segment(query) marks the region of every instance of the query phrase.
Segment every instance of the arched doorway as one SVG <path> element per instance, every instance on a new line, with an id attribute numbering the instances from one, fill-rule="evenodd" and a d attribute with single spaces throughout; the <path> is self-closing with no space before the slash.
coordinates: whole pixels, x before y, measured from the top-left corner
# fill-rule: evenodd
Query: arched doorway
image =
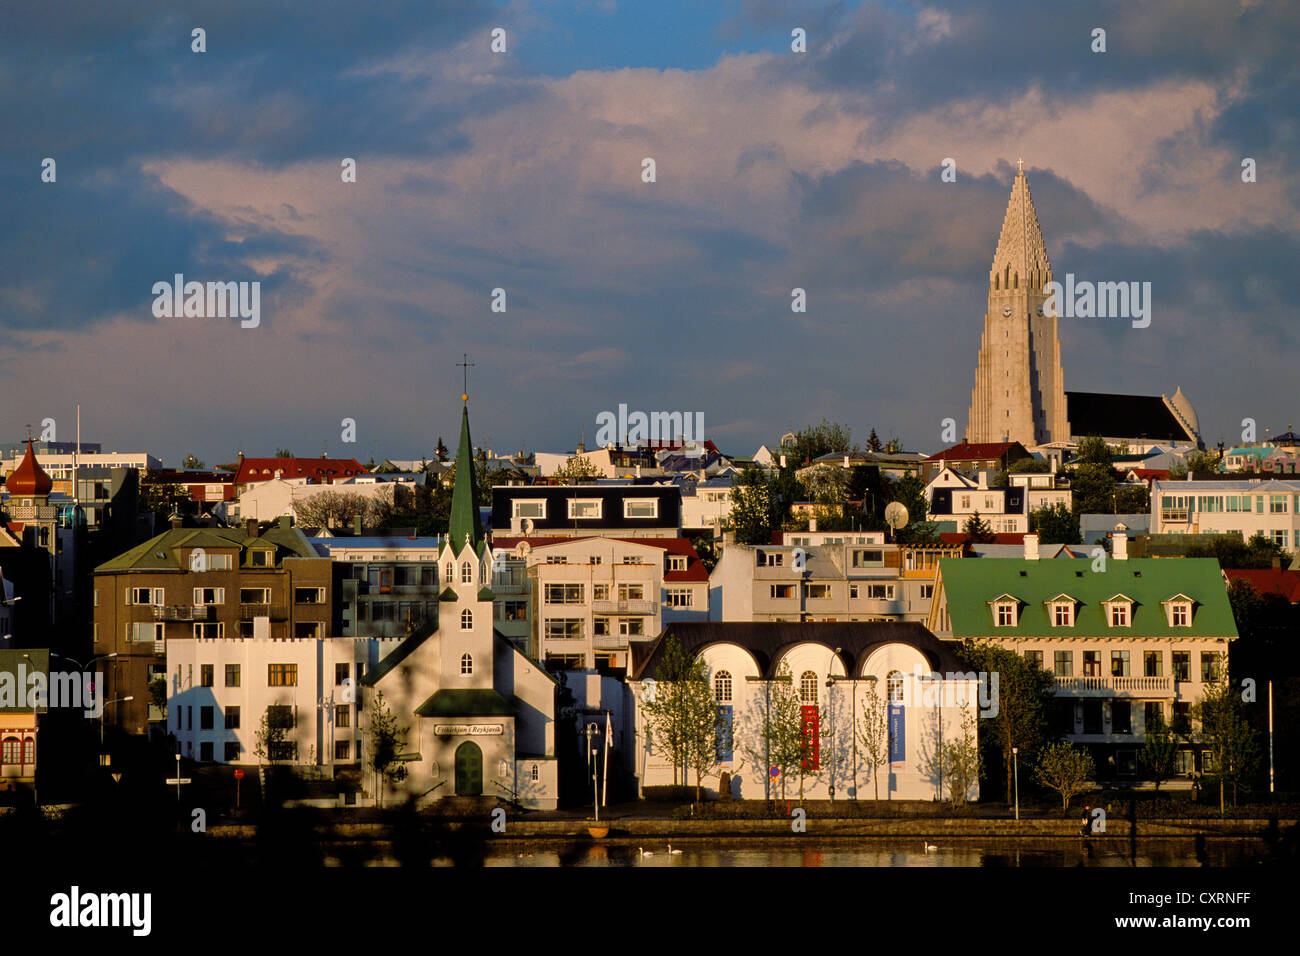
<path id="1" fill-rule="evenodd" d="M 481 749 L 473 742 L 467 741 L 459 746 L 455 753 L 455 795 L 460 796 L 482 796 L 483 775 L 482 770 L 483 761 Z"/>

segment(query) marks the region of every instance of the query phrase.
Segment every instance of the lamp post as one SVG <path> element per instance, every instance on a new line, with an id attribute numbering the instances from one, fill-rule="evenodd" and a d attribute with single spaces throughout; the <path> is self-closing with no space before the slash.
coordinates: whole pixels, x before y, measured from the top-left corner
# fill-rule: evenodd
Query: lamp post
<path id="1" fill-rule="evenodd" d="M 1013 747 L 1013 759 L 1015 795 L 1015 819 L 1019 821 L 1018 790 L 1018 747 Z"/>
<path id="2" fill-rule="evenodd" d="M 133 695 L 129 695 L 124 697 L 108 701 L 104 705 L 105 709 L 112 704 L 120 702 L 127 702 L 135 700 Z M 104 732 L 105 716 L 102 711 L 100 716 L 101 734 L 100 748 L 102 753 L 104 745 Z"/>

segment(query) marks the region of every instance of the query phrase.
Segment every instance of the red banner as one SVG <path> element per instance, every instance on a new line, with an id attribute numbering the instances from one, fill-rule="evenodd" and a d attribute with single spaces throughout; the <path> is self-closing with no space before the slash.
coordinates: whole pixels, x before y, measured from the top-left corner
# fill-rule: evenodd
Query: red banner
<path id="1" fill-rule="evenodd" d="M 804 757 L 801 765 L 805 771 L 815 771 L 819 769 L 819 745 L 820 741 L 819 710 L 818 705 L 803 705 L 801 709 L 802 719 L 801 732 Z"/>

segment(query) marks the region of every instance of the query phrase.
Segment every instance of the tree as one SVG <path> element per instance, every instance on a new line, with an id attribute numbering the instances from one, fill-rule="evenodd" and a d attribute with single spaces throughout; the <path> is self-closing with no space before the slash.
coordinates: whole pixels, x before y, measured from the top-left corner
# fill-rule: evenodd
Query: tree
<path id="1" fill-rule="evenodd" d="M 994 535 L 988 523 L 983 520 L 979 512 L 975 511 L 969 517 L 963 528 L 964 533 L 968 535 L 971 543 L 988 543 L 994 541 Z"/>
<path id="2" fill-rule="evenodd" d="M 878 784 L 879 780 L 878 769 L 886 764 L 888 756 L 888 705 L 873 680 L 863 705 L 863 712 L 857 730 L 858 738 L 866 755 L 871 771 L 875 792 L 875 800 L 879 799 Z"/>
<path id="3" fill-rule="evenodd" d="M 441 436 L 439 436 L 437 442 L 434 453 L 436 460 L 440 462 L 444 462 L 448 459 L 449 452 Z"/>
<path id="4" fill-rule="evenodd" d="M 555 477 L 561 484 L 579 484 L 601 476 L 601 471 L 592 461 L 582 456 L 575 455 L 569 457 L 563 466 L 556 470 Z"/>
<path id="5" fill-rule="evenodd" d="M 903 444 L 901 438 L 891 434 L 891 437 L 885 442 L 884 451 L 888 454 L 894 454 L 901 453 L 903 449 Z"/>
<path id="6" fill-rule="evenodd" d="M 874 428 L 872 428 L 866 443 L 868 451 L 874 452 L 880 452 L 883 448 L 883 444 L 879 438 Z"/>
<path id="7" fill-rule="evenodd" d="M 396 717 L 387 706 L 382 691 L 376 697 L 369 713 L 369 753 L 368 764 L 376 779 L 376 794 L 379 805 L 382 810 L 385 782 L 398 783 L 406 778 L 407 770 L 405 763 L 398 760 L 399 752 L 405 745 L 408 728 L 399 726 Z"/>
<path id="8" fill-rule="evenodd" d="M 1212 753 L 1219 782 L 1219 798 L 1221 817 L 1225 812 L 1225 784 L 1232 782 L 1235 807 L 1238 784 L 1249 779 L 1259 761 L 1259 749 L 1255 732 L 1246 718 L 1240 695 L 1225 676 L 1223 680 L 1206 684 L 1202 698 L 1192 709 L 1193 716 L 1201 725 L 1200 737 L 1202 742 Z"/>
<path id="9" fill-rule="evenodd" d="M 1076 452 L 1076 460 L 1082 464 L 1104 465 L 1109 469 L 1113 460 L 1110 448 L 1100 436 L 1089 436 L 1084 438 L 1079 442 Z"/>
<path id="10" fill-rule="evenodd" d="M 1221 458 L 1216 451 L 1204 451 L 1194 450 L 1188 452 L 1185 457 L 1185 472 L 1202 473 L 1217 472 Z"/>
<path id="11" fill-rule="evenodd" d="M 1149 512 L 1150 506 L 1149 487 L 1143 482 L 1139 483 L 1120 485 L 1114 488 L 1114 508 L 1116 514 L 1140 514 Z"/>
<path id="12" fill-rule="evenodd" d="M 806 751 L 802 724 L 802 703 L 787 664 L 783 662 L 773 680 L 766 682 L 763 695 L 752 700 L 749 721 L 753 730 L 742 737 L 742 747 L 757 767 L 778 771 L 781 782 L 781 798 L 785 799 L 786 778 L 804 761 Z"/>
<path id="13" fill-rule="evenodd" d="M 177 484 L 166 484 L 142 483 L 140 508 L 141 512 L 153 512 L 160 523 L 165 523 L 173 513 L 178 513 L 193 505 L 193 500 L 185 486 Z"/>
<path id="14" fill-rule="evenodd" d="M 1179 747 L 1178 737 L 1160 715 L 1156 714 L 1146 725 L 1143 745 L 1138 754 L 1138 761 L 1145 775 L 1155 783 L 1157 793 L 1162 782 L 1172 777 L 1176 770 Z"/>
<path id="15" fill-rule="evenodd" d="M 1036 775 L 1039 782 L 1061 795 L 1064 809 L 1068 809 L 1071 797 L 1085 790 L 1095 771 L 1093 759 L 1087 751 L 1064 742 L 1053 742 L 1044 748 L 1039 761 Z"/>
<path id="16" fill-rule="evenodd" d="M 275 452 L 275 458 L 291 458 L 295 457 L 292 452 L 292 451 L 287 448 L 282 447 L 278 447 Z"/>
<path id="17" fill-rule="evenodd" d="M 1011 462 L 1007 470 L 1007 474 L 1036 473 L 1050 473 L 1051 467 L 1047 460 L 1030 457 L 1021 459 Z"/>
<path id="18" fill-rule="evenodd" d="M 1258 532 L 1246 543 L 1235 535 L 1217 535 L 1207 544 L 1195 544 L 1187 550 L 1187 557 L 1212 557 L 1217 559 L 1224 569 L 1257 569 L 1270 568 L 1276 558 L 1285 567 L 1289 566 L 1293 556 L 1271 539 Z"/>
<path id="19" fill-rule="evenodd" d="M 719 555 L 711 532 L 694 536 L 690 540 L 706 571 L 711 574 L 719 559 Z"/>
<path id="20" fill-rule="evenodd" d="M 975 714 L 968 705 L 963 710 L 960 738 L 949 743 L 941 743 L 942 763 L 948 784 L 950 801 L 956 806 L 966 803 L 972 786 L 978 781 L 981 765 Z"/>
<path id="21" fill-rule="evenodd" d="M 182 461 L 181 468 L 185 470 L 201 470 L 206 467 L 204 462 L 192 454 L 188 454 Z"/>
<path id="22" fill-rule="evenodd" d="M 293 498 L 294 515 L 300 525 L 333 528 L 351 526 L 355 517 L 360 516 L 365 524 L 370 517 L 375 503 L 366 496 L 353 492 L 344 492 L 331 489 L 322 489 L 318 486 L 304 486 L 304 494 Z"/>
<path id="23" fill-rule="evenodd" d="M 1115 477 L 1113 471 L 1108 463 L 1085 462 L 1075 468 L 1072 478 L 1073 511 L 1080 514 L 1108 514 L 1115 513 L 1114 506 Z"/>
<path id="24" fill-rule="evenodd" d="M 1059 502 L 1055 506 L 1042 508 L 1030 514 L 1030 530 L 1038 533 L 1042 544 L 1079 544 L 1081 540 L 1079 516 Z"/>
<path id="25" fill-rule="evenodd" d="M 786 451 L 788 464 L 796 467 L 809 464 L 817 458 L 829 454 L 842 455 L 855 453 L 859 449 L 851 441 L 849 428 L 824 419 L 820 424 L 808 426 L 795 433 L 794 440 L 790 448 Z"/>
<path id="26" fill-rule="evenodd" d="M 674 636 L 666 641 L 654 698 L 644 704 L 648 732 L 660 749 L 668 755 L 673 764 L 675 785 L 679 768 L 694 770 L 696 777 L 696 801 L 700 799 L 703 775 L 717 764 L 718 739 L 718 712 L 708 680 L 705 662 L 685 651 Z"/>
<path id="27" fill-rule="evenodd" d="M 773 528 L 771 521 L 771 497 L 767 481 L 758 467 L 750 466 L 745 469 L 733 485 L 728 523 L 735 532 L 737 542 L 744 544 L 764 544 L 770 542 Z"/>
<path id="28" fill-rule="evenodd" d="M 1054 676 L 1015 652 L 988 644 L 967 640 L 963 645 L 963 657 L 980 671 L 988 675 L 990 694 L 997 706 L 996 715 L 985 719 L 999 748 L 1005 771 L 1006 799 L 1009 804 L 1013 797 L 1013 749 L 1018 748 L 1023 760 L 1031 760 L 1046 738 L 1048 708 L 1055 699 L 1056 681 Z M 996 693 L 992 685 L 996 678 Z"/>

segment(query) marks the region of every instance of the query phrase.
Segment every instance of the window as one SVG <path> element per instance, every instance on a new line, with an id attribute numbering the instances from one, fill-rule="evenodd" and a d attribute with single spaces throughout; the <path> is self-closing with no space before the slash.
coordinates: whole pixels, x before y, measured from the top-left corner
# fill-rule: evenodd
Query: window
<path id="1" fill-rule="evenodd" d="M 642 499 L 628 499 L 624 501 L 624 518 L 631 519 L 658 518 L 658 500 L 653 498 L 644 498 Z"/>
<path id="2" fill-rule="evenodd" d="M 546 560 L 546 564 L 567 564 L 567 555 L 549 555 L 548 553 Z"/>
<path id="3" fill-rule="evenodd" d="M 520 518 L 544 519 L 546 515 L 546 500 L 526 499 L 518 499 L 513 502 L 513 518 Z"/>
<path id="4" fill-rule="evenodd" d="M 594 620 L 594 636 L 607 636 L 611 634 L 610 625 L 611 619 L 607 617 L 596 617 Z"/>
<path id="5" fill-rule="evenodd" d="M 272 558 L 273 552 L 268 549 L 260 548 L 249 550 L 249 565 L 255 567 L 268 567 L 272 565 Z"/>
<path id="6" fill-rule="evenodd" d="M 270 596 L 271 593 L 269 588 L 239 588 L 239 602 L 242 604 L 269 604 L 271 599 Z"/>
<path id="7" fill-rule="evenodd" d="M 1174 651 L 1172 654 L 1172 666 L 1173 676 L 1176 682 L 1186 682 L 1190 681 L 1190 652 L 1180 651 Z"/>
<path id="8" fill-rule="evenodd" d="M 1269 514 L 1286 514 L 1288 511 L 1288 501 L 1286 495 L 1269 495 Z"/>
<path id="9" fill-rule="evenodd" d="M 200 762 L 212 762 L 214 746 L 212 742 L 200 742 Z"/>
<path id="10" fill-rule="evenodd" d="M 814 671 L 806 671 L 801 674 L 800 681 L 800 698 L 802 703 L 806 705 L 814 705 L 818 703 L 818 678 Z"/>
<path id="11" fill-rule="evenodd" d="M 461 563 L 461 571 L 460 580 L 462 584 L 472 584 L 474 579 L 473 574 L 473 565 L 468 560 Z"/>
<path id="12" fill-rule="evenodd" d="M 1143 654 L 1143 664 L 1144 676 L 1149 677 L 1158 677 L 1162 676 L 1162 662 L 1163 654 L 1158 651 L 1145 651 Z"/>
<path id="13" fill-rule="evenodd" d="M 531 765 L 530 775 L 532 782 L 537 782 L 539 779 L 539 768 L 537 764 Z"/>
<path id="14" fill-rule="evenodd" d="M 527 619 L 527 601 L 506 601 L 499 604 L 500 612 L 500 619 L 504 621 L 523 621 Z"/>
<path id="15" fill-rule="evenodd" d="M 1288 531 L 1285 529 L 1275 529 L 1271 531 L 1271 536 L 1273 543 L 1283 548 L 1288 548 Z"/>
<path id="16" fill-rule="evenodd" d="M 670 607 L 688 608 L 692 606 L 692 591 L 688 588 L 668 588 L 666 592 L 667 605 Z"/>
<path id="17" fill-rule="evenodd" d="M 1189 627 L 1191 619 L 1191 608 L 1190 601 L 1179 600 L 1167 602 L 1169 626 L 1174 627 Z"/>
<path id="18" fill-rule="evenodd" d="M 346 663 L 335 663 L 335 678 L 334 682 L 336 686 L 344 684 L 348 679 L 350 675 L 350 664 Z"/>
<path id="19" fill-rule="evenodd" d="M 420 587 L 435 587 L 437 583 L 436 577 L 436 566 L 429 566 L 420 569 Z"/>
<path id="20" fill-rule="evenodd" d="M 294 592 L 294 601 L 298 604 L 323 604 L 325 599 L 325 592 L 324 588 L 314 587 L 295 587 Z"/>
<path id="21" fill-rule="evenodd" d="M 640 618 L 621 618 L 619 621 L 619 634 L 623 636 L 639 636 L 644 634 L 644 621 Z"/>
<path id="22" fill-rule="evenodd" d="M 268 686 L 297 686 L 297 663 L 286 663 L 284 664 L 268 664 Z"/>
<path id="23" fill-rule="evenodd" d="M 760 567 L 776 567 L 783 566 L 784 562 L 784 554 L 759 550 L 756 554 L 756 565 Z"/>
<path id="24" fill-rule="evenodd" d="M 221 639 L 224 635 L 224 624 L 221 622 L 212 622 L 208 623 L 195 623 L 193 626 L 194 638 L 200 640 L 212 640 Z"/>
<path id="25" fill-rule="evenodd" d="M 1056 601 L 1051 604 L 1052 616 L 1053 627 L 1073 627 L 1075 608 L 1073 601 Z"/>
<path id="26" fill-rule="evenodd" d="M 448 561 L 445 565 L 445 580 L 449 585 L 454 579 L 454 564 Z"/>
<path id="27" fill-rule="evenodd" d="M 584 588 L 582 584 L 546 584 L 544 590 L 545 604 L 582 604 L 584 600 Z"/>
<path id="28" fill-rule="evenodd" d="M 644 586 L 641 584 L 620 584 L 618 587 L 618 598 L 621 601 L 636 600 L 644 600 Z"/>
<path id="29" fill-rule="evenodd" d="M 1132 727 L 1131 702 L 1127 700 L 1112 700 L 1111 705 L 1111 734 L 1132 734 Z"/>
<path id="30" fill-rule="evenodd" d="M 855 549 L 852 553 L 851 561 L 852 567 L 856 568 L 869 567 L 879 567 L 883 566 L 883 550 L 859 550 Z"/>
<path id="31" fill-rule="evenodd" d="M 622 560 L 622 564 L 627 565 L 639 565 L 643 563 L 641 557 L 638 555 L 625 555 Z"/>
<path id="32" fill-rule="evenodd" d="M 683 571 L 687 569 L 687 557 L 679 555 L 669 555 L 667 561 L 669 571 Z"/>
<path id="33" fill-rule="evenodd" d="M 1200 656 L 1201 670 L 1201 681 L 1205 683 L 1220 681 L 1220 667 L 1221 655 L 1216 652 L 1202 652 Z"/>
<path id="34" fill-rule="evenodd" d="M 1013 603 L 1004 601 L 994 604 L 994 616 L 995 626 L 1002 627 L 1012 627 L 1016 626 L 1017 620 L 1017 606 Z"/>
<path id="35" fill-rule="evenodd" d="M 720 703 L 729 703 L 732 699 L 732 678 L 729 671 L 723 670 L 717 673 L 714 678 L 714 682 L 715 700 Z"/>
<path id="36" fill-rule="evenodd" d="M 603 563 L 603 557 L 599 555 L 589 555 L 589 565 L 599 565 Z"/>
<path id="37" fill-rule="evenodd" d="M 610 585 L 606 584 L 593 584 L 593 600 L 608 600 L 610 592 Z"/>
<path id="38" fill-rule="evenodd" d="M 924 600 L 929 600 L 932 598 L 934 590 L 934 585 L 930 584 L 924 584 L 920 586 L 920 597 Z"/>
<path id="39" fill-rule="evenodd" d="M 193 588 L 193 604 L 197 606 L 207 606 L 224 604 L 224 588 Z"/>
<path id="40" fill-rule="evenodd" d="M 241 664 L 225 664 L 225 686 L 228 688 L 241 686 Z"/>
<path id="41" fill-rule="evenodd" d="M 127 603 L 137 605 L 162 605 L 164 601 L 164 590 L 160 588 L 129 588 Z"/>
<path id="42" fill-rule="evenodd" d="M 1164 724 L 1164 712 L 1163 703 L 1156 701 L 1149 701 L 1144 703 L 1144 726 L 1149 729 L 1158 722 Z"/>
<path id="43" fill-rule="evenodd" d="M 546 666 L 551 670 L 581 669 L 585 667 L 585 656 L 581 654 L 559 654 L 547 653 L 545 659 Z"/>
<path id="44" fill-rule="evenodd" d="M 1037 669 L 1043 669 L 1043 651 L 1025 651 L 1024 656 L 1027 662 Z"/>
<path id="45" fill-rule="evenodd" d="M 1126 677 L 1130 676 L 1130 652 L 1127 650 L 1113 650 L 1111 653 L 1111 677 Z"/>
<path id="46" fill-rule="evenodd" d="M 336 705 L 334 710 L 335 726 L 339 728 L 349 728 L 351 725 L 351 713 L 352 709 L 350 704 Z"/>
<path id="47" fill-rule="evenodd" d="M 233 566 L 233 559 L 231 554 L 207 554 L 207 569 L 211 571 L 231 570 Z"/>
<path id="48" fill-rule="evenodd" d="M 830 585 L 826 584 L 808 584 L 806 587 L 806 594 L 807 598 L 816 600 L 827 599 L 831 598 Z"/>
<path id="49" fill-rule="evenodd" d="M 224 762 L 234 762 L 239 760 L 241 752 L 241 744 L 237 741 L 228 741 L 224 743 Z"/>
<path id="50" fill-rule="evenodd" d="M 770 597 L 774 599 L 786 599 L 794 597 L 794 585 L 790 584 L 783 584 L 779 585 L 770 585 Z"/>
<path id="51" fill-rule="evenodd" d="M 1101 676 L 1100 651 L 1083 651 L 1083 677 L 1097 677 Z"/>
<path id="52" fill-rule="evenodd" d="M 867 590 L 867 598 L 873 600 L 894 600 L 895 588 L 894 584 L 870 584 L 866 586 Z"/>
<path id="53" fill-rule="evenodd" d="M 545 622 L 545 638 L 550 639 L 582 639 L 582 619 L 550 619 Z"/>
<path id="54" fill-rule="evenodd" d="M 849 589 L 849 593 L 850 599 L 859 599 L 859 585 L 855 584 L 850 584 Z"/>
<path id="55" fill-rule="evenodd" d="M 351 759 L 351 742 L 347 740 L 335 741 L 334 756 L 336 761 L 345 761 Z"/>
<path id="56" fill-rule="evenodd" d="M 215 708 L 212 706 L 200 706 L 200 730 L 210 730 L 214 729 Z"/>
<path id="57" fill-rule="evenodd" d="M 232 705 L 225 708 L 224 721 L 225 729 L 239 729 L 241 716 L 240 707 Z"/>
<path id="58" fill-rule="evenodd" d="M 1127 603 L 1112 603 L 1107 605 L 1109 613 L 1109 623 L 1111 627 L 1129 627 L 1131 622 L 1130 613 L 1130 605 Z"/>
<path id="59" fill-rule="evenodd" d="M 294 627 L 294 635 L 295 639 L 308 640 L 321 638 L 322 624 L 318 622 L 295 622 Z"/>
<path id="60" fill-rule="evenodd" d="M 1054 651 L 1054 658 L 1053 671 L 1057 677 L 1071 677 L 1073 674 L 1073 651 L 1065 650 L 1067 651 Z"/>
<path id="61" fill-rule="evenodd" d="M 602 501 L 598 499 L 568 499 L 568 518 L 573 519 L 600 519 L 602 515 Z"/>
<path id="62" fill-rule="evenodd" d="M 200 667 L 200 681 L 202 687 L 214 687 L 214 665 L 210 664 L 202 664 Z"/>
<path id="63" fill-rule="evenodd" d="M 463 675 L 473 675 L 473 665 L 472 656 L 467 653 L 462 655 L 460 663 L 460 673 Z"/>
<path id="64" fill-rule="evenodd" d="M 460 630 L 465 631 L 473 630 L 473 612 L 469 609 L 465 609 L 461 612 L 460 621 Z"/>
<path id="65" fill-rule="evenodd" d="M 904 677 L 902 673 L 898 671 L 892 671 L 887 676 L 886 682 L 887 698 L 890 704 L 900 704 L 904 703 Z"/>

